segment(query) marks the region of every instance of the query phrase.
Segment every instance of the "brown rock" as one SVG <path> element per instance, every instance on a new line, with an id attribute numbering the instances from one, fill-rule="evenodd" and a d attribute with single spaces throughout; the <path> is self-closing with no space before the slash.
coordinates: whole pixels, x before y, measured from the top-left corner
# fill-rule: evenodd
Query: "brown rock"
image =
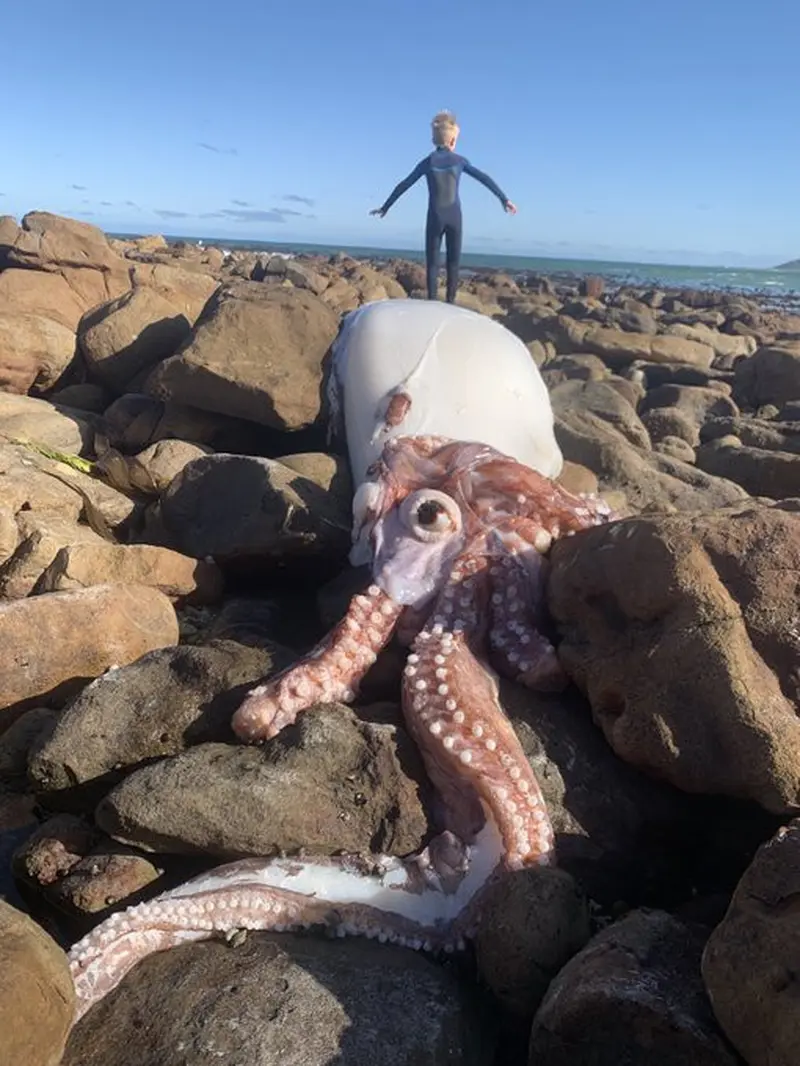
<path id="1" fill-rule="evenodd" d="M 551 981 L 570 958 L 586 944 L 592 934 L 587 901 L 572 878 L 562 870 L 534 867 L 502 879 L 491 888 L 482 907 L 481 921 L 474 943 L 480 976 L 504 1007 L 519 1016 L 530 1019 L 538 1007 Z"/>
<path id="2" fill-rule="evenodd" d="M 426 274 L 425 267 L 420 263 L 410 261 L 402 260 L 397 263 L 394 272 L 395 278 L 403 288 L 406 294 L 419 290 L 424 290 L 426 287 Z"/>
<path id="3" fill-rule="evenodd" d="M 337 1061 L 343 1066 L 491 1066 L 491 1043 L 483 1036 L 475 1007 L 455 974 L 414 952 L 355 939 L 332 944 L 318 939 L 252 933 L 234 951 L 227 944 L 205 943 L 154 954 L 136 967 L 116 990 L 89 1012 L 73 1030 L 62 1066 L 161 1066 L 182 1062 L 196 1066 L 213 1061 L 216 1066 L 325 1066 Z"/>
<path id="4" fill-rule="evenodd" d="M 620 331 L 592 325 L 588 328 L 568 329 L 566 342 L 579 345 L 573 351 L 587 351 L 601 356 L 607 365 L 614 367 L 621 366 L 638 359 L 643 359 L 651 362 L 684 363 L 700 367 L 710 367 L 714 358 L 714 349 L 708 345 L 679 337 L 646 334 Z"/>
<path id="5" fill-rule="evenodd" d="M 124 393 L 129 382 L 175 352 L 191 333 L 191 326 L 186 317 L 164 298 L 151 289 L 139 287 L 87 313 L 78 326 L 79 345 L 91 372 L 117 393 Z"/>
<path id="6" fill-rule="evenodd" d="M 130 485 L 141 492 L 159 495 L 165 491 L 173 480 L 191 462 L 209 453 L 209 449 L 201 445 L 179 440 L 160 440 L 129 460 L 128 471 Z"/>
<path id="7" fill-rule="evenodd" d="M 722 333 L 706 324 L 698 321 L 693 324 L 678 323 L 668 326 L 666 332 L 670 335 L 681 337 L 711 346 L 717 356 L 732 360 L 751 355 L 756 351 L 757 343 L 753 336 L 739 336 Z"/>
<path id="8" fill-rule="evenodd" d="M 655 452 L 646 452 L 633 446 L 607 422 L 593 413 L 575 408 L 556 417 L 555 425 L 556 437 L 565 459 L 586 466 L 597 475 L 601 491 L 607 496 L 609 491 L 624 493 L 630 511 L 667 513 L 677 510 L 693 511 L 730 505 L 746 498 L 744 490 L 733 482 L 714 477 L 687 464 Z"/>
<path id="9" fill-rule="evenodd" d="M 361 301 L 356 288 L 344 279 L 340 278 L 332 282 L 326 289 L 320 298 L 335 314 L 340 315 L 353 311 L 360 305 Z"/>
<path id="10" fill-rule="evenodd" d="M 96 530 L 106 537 L 123 530 L 136 513 L 139 506 L 135 500 L 117 491 L 100 480 L 44 455 L 32 447 L 0 443 L 0 497 L 15 514 L 25 510 L 37 512 L 55 512 L 60 518 L 77 520 L 80 515 Z"/>
<path id="11" fill-rule="evenodd" d="M 48 888 L 55 885 L 75 867 L 97 844 L 100 834 L 84 820 L 71 814 L 62 814 L 47 819 L 14 854 L 13 867 L 16 875 L 30 884 L 39 888 Z"/>
<path id="12" fill-rule="evenodd" d="M 75 1003 L 73 984 L 65 954 L 51 938 L 29 917 L 0 900 L 0 1061 L 15 1066 L 58 1066 L 72 1021 Z"/>
<path id="13" fill-rule="evenodd" d="M 570 411 L 591 412 L 613 427 L 623 438 L 638 448 L 650 449 L 650 438 L 635 409 L 611 384 L 601 381 L 592 380 L 588 381 L 567 381 L 551 390 L 551 402 L 554 414 L 558 416 Z"/>
<path id="14" fill-rule="evenodd" d="M 32 708 L 24 713 L 0 735 L 0 779 L 6 784 L 24 784 L 27 771 L 28 757 L 31 750 L 41 739 L 45 733 L 51 733 L 57 719 L 57 712 L 46 708 Z"/>
<path id="15" fill-rule="evenodd" d="M 170 601 L 154 588 L 103 585 L 71 592 L 61 592 L 0 604 L 0 644 L 3 648 L 7 667 L 0 679 L 0 707 L 6 712 L 32 705 L 46 705 L 98 676 L 111 667 L 134 661 L 147 651 L 177 643 L 178 622 Z"/>
<path id="16" fill-rule="evenodd" d="M 132 269 L 132 282 L 134 289 L 145 288 L 166 301 L 193 326 L 211 297 L 219 287 L 218 280 L 208 274 L 192 270 L 187 270 L 179 266 L 158 263 L 156 264 L 136 264 Z"/>
<path id="17" fill-rule="evenodd" d="M 657 407 L 643 412 L 642 423 L 646 428 L 654 445 L 668 438 L 678 438 L 691 449 L 700 443 L 700 434 L 698 426 L 686 412 L 678 407 Z"/>
<path id="18" fill-rule="evenodd" d="M 315 854 L 378 852 L 405 855 L 420 847 L 428 827 L 416 782 L 407 776 L 397 746 L 414 759 L 404 732 L 389 726 L 359 721 L 351 710 L 336 705 L 311 709 L 300 716 L 295 726 L 259 748 L 220 744 L 204 744 L 135 771 L 102 800 L 95 813 L 97 824 L 117 840 L 153 851 L 177 854 L 207 854 L 222 858 L 269 855 L 281 850 L 293 851 L 302 847 Z"/>
<path id="19" fill-rule="evenodd" d="M 554 979 L 535 1018 L 531 1035 L 529 1063 L 535 1066 L 670 1066 L 737 1066 L 737 1060 L 717 1028 L 700 979 L 699 969 L 704 933 L 660 911 L 636 911 L 598 934 L 581 952 L 572 958 Z"/>
<path id="20" fill-rule="evenodd" d="M 582 465 L 565 460 L 560 474 L 557 481 L 574 494 L 596 494 L 598 490 L 598 480 L 596 475 L 590 470 Z"/>
<path id="21" fill-rule="evenodd" d="M 19 542 L 19 531 L 14 514 L 10 507 L 0 503 L 0 566 L 13 555 Z"/>
<path id="22" fill-rule="evenodd" d="M 233 640 L 216 640 L 206 646 L 178 646 L 152 651 L 131 664 L 105 674 L 80 693 L 61 713 L 55 729 L 38 744 L 29 761 L 28 776 L 40 793 L 49 793 L 48 804 L 56 802 L 51 794 L 96 781 L 107 791 L 107 781 L 117 782 L 119 772 L 145 762 L 181 753 L 190 745 L 211 741 L 233 741 L 230 720 L 246 687 L 290 664 L 296 658 L 278 645 L 247 647 Z"/>
<path id="23" fill-rule="evenodd" d="M 631 519 L 556 542 L 551 555 L 549 605 L 563 635 L 558 654 L 568 673 L 589 698 L 595 719 L 619 757 L 689 792 L 745 797 L 778 814 L 800 805 L 800 727 L 795 708 L 800 695 L 795 613 L 800 569 L 800 516 L 775 508 L 741 506 L 705 514 L 661 516 Z"/>
<path id="24" fill-rule="evenodd" d="M 68 385 L 49 394 L 48 401 L 55 406 L 70 408 L 74 410 L 101 415 L 109 405 L 112 398 L 102 386 L 94 383 L 86 382 L 77 384 Z"/>
<path id="25" fill-rule="evenodd" d="M 677 436 L 665 435 L 661 439 L 654 443 L 654 450 L 668 458 L 672 458 L 686 464 L 694 464 L 696 461 L 696 453 L 694 448 L 684 439 Z"/>
<path id="26" fill-rule="evenodd" d="M 605 285 L 604 281 L 601 277 L 593 276 L 588 276 L 580 280 L 579 287 L 579 292 L 581 296 L 588 297 L 594 299 L 600 299 L 604 293 Z"/>
<path id="27" fill-rule="evenodd" d="M 19 269 L 7 269 L 0 273 L 0 312 L 7 314 L 24 314 L 53 320 L 69 331 L 75 332 L 81 317 L 86 309 L 86 304 L 70 287 L 64 277 L 59 274 Z"/>
<path id="28" fill-rule="evenodd" d="M 334 313 L 319 298 L 302 289 L 275 289 L 253 282 L 237 282 L 218 292 L 208 305 L 190 343 L 180 352 L 157 367 L 148 381 L 147 392 L 207 410 L 246 419 L 281 430 L 301 429 L 313 423 L 319 415 L 322 361 L 337 333 L 338 321 Z"/>
<path id="29" fill-rule="evenodd" d="M 734 394 L 737 402 L 745 406 L 756 407 L 770 403 L 783 404 L 800 398 L 800 341 L 787 341 L 771 346 L 762 347 L 749 358 L 741 360 L 736 364 Z"/>
<path id="30" fill-rule="evenodd" d="M 87 412 L 75 410 L 32 397 L 0 392 L 0 440 L 23 441 L 29 442 L 72 455 L 86 455 L 91 449 L 94 433 L 95 419 Z"/>
<path id="31" fill-rule="evenodd" d="M 126 545 L 103 542 L 90 544 L 73 544 L 61 548 L 38 579 L 32 591 L 34 595 L 82 588 L 109 583 L 145 586 L 158 589 L 173 601 L 197 604 L 217 603 L 222 597 L 224 580 L 216 563 L 191 558 L 167 548 L 144 544 Z"/>
<path id="32" fill-rule="evenodd" d="M 701 439 L 705 442 L 729 436 L 737 437 L 742 444 L 759 449 L 779 451 L 800 455 L 800 422 L 793 421 L 769 420 L 752 417 L 743 417 L 731 418 L 715 417 L 708 420 L 702 428 Z"/>
<path id="33" fill-rule="evenodd" d="M 704 444 L 697 449 L 696 460 L 698 467 L 710 474 L 728 479 L 739 484 L 752 495 L 780 500 L 800 495 L 800 454 L 744 446 L 737 437 L 723 437 Z"/>
<path id="34" fill-rule="evenodd" d="M 200 458 L 187 465 L 168 487 L 160 502 L 163 523 L 177 549 L 197 558 L 214 557 L 218 562 L 249 561 L 271 566 L 276 560 L 321 558 L 344 559 L 350 545 L 351 505 L 349 476 L 344 461 L 304 455 L 305 470 L 310 472 L 312 462 L 322 469 L 322 484 L 278 461 L 251 456 L 215 454 Z M 296 467 L 301 457 L 291 457 Z"/>
<path id="35" fill-rule="evenodd" d="M 32 389 L 45 390 L 51 388 L 73 359 L 75 351 L 75 333 L 58 322 L 40 315 L 19 313 L 10 311 L 0 311 L 0 390 L 23 395 Z"/>
<path id="36" fill-rule="evenodd" d="M 113 250 L 102 230 L 91 224 L 44 212 L 34 211 L 24 216 L 13 244 L 7 251 L 7 262 L 11 265 L 32 268 L 42 271 L 57 271 L 63 268 L 92 269 L 111 274 L 126 273 L 125 264 Z"/>
<path id="37" fill-rule="evenodd" d="M 145 889 L 155 886 L 164 872 L 146 857 L 128 848 L 110 842 L 93 848 L 88 854 L 78 859 L 65 874 L 49 887 L 44 894 L 49 901 L 63 910 L 74 915 L 95 915 L 101 918 L 112 911 L 121 900 L 130 905 L 140 900 Z"/>
<path id="38" fill-rule="evenodd" d="M 702 972 L 717 1020 L 749 1066 L 795 1066 L 800 1059 L 800 1004 L 797 993 L 797 959 L 800 952 L 800 918 L 796 904 L 800 890 L 800 820 L 795 819 L 759 849 L 736 889 L 724 919 L 710 937 L 703 956 Z"/>
<path id="39" fill-rule="evenodd" d="M 18 545 L 10 557 L 0 568 L 0 598 L 10 600 L 20 599 L 29 595 L 44 572 L 66 545 L 84 544 L 92 550 L 102 549 L 108 543 L 88 526 L 80 524 L 69 518 L 46 512 L 20 511 L 16 521 L 18 529 Z"/>
<path id="40" fill-rule="evenodd" d="M 737 406 L 727 393 L 719 388 L 694 386 L 675 384 L 664 384 L 658 387 L 650 389 L 642 402 L 640 410 L 644 412 L 666 408 L 678 408 L 699 428 L 711 417 L 736 417 L 739 413 Z"/>

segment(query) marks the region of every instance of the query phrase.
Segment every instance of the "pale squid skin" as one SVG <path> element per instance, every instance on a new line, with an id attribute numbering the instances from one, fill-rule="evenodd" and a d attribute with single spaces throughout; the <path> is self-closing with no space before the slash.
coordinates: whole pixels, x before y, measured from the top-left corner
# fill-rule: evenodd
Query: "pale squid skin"
<path id="1" fill-rule="evenodd" d="M 233 717 L 234 732 L 244 743 L 265 743 L 313 704 L 354 701 L 361 680 L 395 633 L 410 647 L 402 685 L 403 714 L 441 801 L 439 832 L 419 855 L 404 859 L 379 855 L 372 858 L 248 859 L 208 871 L 182 886 L 106 919 L 71 949 L 70 960 L 78 997 L 77 1018 L 116 986 L 142 957 L 180 943 L 218 936 L 240 929 L 288 930 L 320 925 L 340 935 L 364 935 L 421 949 L 454 951 L 475 931 L 487 885 L 506 871 L 554 861 L 553 833 L 540 787 L 499 702 L 495 670 L 533 688 L 559 688 L 565 682 L 555 651 L 540 629 L 546 556 L 553 540 L 612 519 L 604 500 L 572 495 L 551 479 L 562 469 L 547 393 L 523 344 L 524 366 L 504 335 L 497 349 L 492 388 L 497 393 L 498 365 L 507 368 L 506 413 L 485 379 L 434 403 L 430 368 L 453 366 L 450 340 L 477 335 L 462 326 L 464 311 L 440 303 L 432 314 L 425 301 L 392 301 L 357 311 L 363 327 L 340 342 L 339 369 L 349 453 L 359 487 L 355 493 L 352 562 L 372 564 L 373 585 L 352 600 L 345 616 L 315 648 L 289 669 L 253 687 Z M 423 349 L 386 369 L 398 346 L 372 348 L 377 369 L 365 378 L 361 345 L 388 336 L 389 311 L 390 307 L 427 339 Z M 523 425 L 508 391 L 527 397 L 529 424 Z M 476 420 L 476 397 L 484 390 L 492 415 Z M 455 439 L 439 435 L 446 426 L 470 432 Z M 423 425 L 434 427 L 437 435 L 417 432 Z M 475 444 L 479 431 L 494 441 Z M 370 404 L 370 388 L 381 394 Z"/>

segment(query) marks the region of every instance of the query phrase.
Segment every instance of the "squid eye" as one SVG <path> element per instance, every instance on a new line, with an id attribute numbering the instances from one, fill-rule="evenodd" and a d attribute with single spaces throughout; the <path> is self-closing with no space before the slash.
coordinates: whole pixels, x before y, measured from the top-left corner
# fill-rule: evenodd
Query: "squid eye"
<path id="1" fill-rule="evenodd" d="M 434 541 L 460 532 L 462 525 L 460 510 L 454 500 L 444 493 L 433 490 L 421 490 L 409 495 L 400 506 L 400 515 L 404 523 L 416 538 L 423 541 Z"/>
<path id="2" fill-rule="evenodd" d="M 421 528 L 435 530 L 440 523 L 440 520 L 448 516 L 442 504 L 437 500 L 426 500 L 417 507 L 416 518 L 417 522 Z"/>

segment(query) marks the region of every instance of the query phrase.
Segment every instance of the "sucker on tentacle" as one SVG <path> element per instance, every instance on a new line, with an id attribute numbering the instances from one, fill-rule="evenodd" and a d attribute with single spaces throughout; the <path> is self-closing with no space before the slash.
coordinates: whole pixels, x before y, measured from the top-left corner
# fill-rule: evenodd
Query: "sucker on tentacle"
<path id="1" fill-rule="evenodd" d="M 554 838 L 540 787 L 518 739 L 499 702 L 497 682 L 488 664 L 530 687 L 551 687 L 562 681 L 556 652 L 540 632 L 545 556 L 553 539 L 608 520 L 612 515 L 603 501 L 575 496 L 530 469 L 480 443 L 394 437 L 354 499 L 354 540 L 359 551 L 369 545 L 374 583 L 365 594 L 354 597 L 344 618 L 311 653 L 286 671 L 252 689 L 232 719 L 236 735 L 249 742 L 267 741 L 313 704 L 354 700 L 361 680 L 396 630 L 411 646 L 402 682 L 403 715 L 444 808 L 439 833 L 419 855 L 401 859 L 380 855 L 365 863 L 352 857 L 249 859 L 212 870 L 180 887 L 107 919 L 72 948 L 70 958 L 81 1014 L 116 985 L 141 957 L 177 944 L 246 929 L 286 930 L 321 926 L 338 935 L 364 935 L 417 948 L 454 950 L 475 931 L 486 886 L 504 872 L 553 861 Z"/>
<path id="2" fill-rule="evenodd" d="M 402 608 L 374 585 L 364 594 L 354 597 L 345 616 L 329 634 L 309 653 L 305 660 L 286 669 L 268 682 L 252 689 L 233 716 L 232 729 L 242 740 L 252 743 L 269 739 L 294 722 L 298 713 L 317 703 L 352 702 L 357 693 L 359 683 L 391 636 Z"/>

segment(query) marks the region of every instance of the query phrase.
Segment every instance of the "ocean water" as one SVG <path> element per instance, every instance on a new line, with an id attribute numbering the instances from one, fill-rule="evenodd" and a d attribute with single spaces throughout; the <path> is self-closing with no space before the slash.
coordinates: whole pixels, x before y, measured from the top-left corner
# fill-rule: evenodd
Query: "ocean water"
<path id="1" fill-rule="evenodd" d="M 505 271 L 512 274 L 533 273 L 564 277 L 600 276 L 613 284 L 657 287 L 726 290 L 762 296 L 793 305 L 800 302 L 800 271 L 785 271 L 773 269 L 728 268 L 714 265 L 705 267 L 592 260 L 565 259 L 465 252 L 462 257 L 463 272 L 485 268 Z M 360 246 L 289 243 L 193 237 L 168 237 L 169 241 L 199 242 L 231 250 L 254 250 L 288 254 L 317 254 L 330 255 L 341 252 L 360 259 L 369 259 L 377 262 L 395 258 L 423 261 L 424 257 L 421 249 L 397 249 Z"/>

